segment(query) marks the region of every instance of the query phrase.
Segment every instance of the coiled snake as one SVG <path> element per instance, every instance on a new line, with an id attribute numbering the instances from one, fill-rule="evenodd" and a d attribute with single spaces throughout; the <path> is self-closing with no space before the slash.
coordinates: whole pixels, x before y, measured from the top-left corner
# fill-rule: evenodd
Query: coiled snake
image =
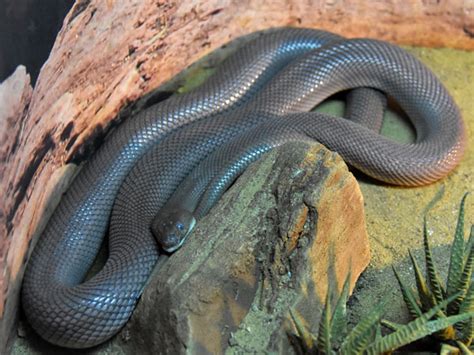
<path id="1" fill-rule="evenodd" d="M 465 130 L 458 108 L 442 84 L 424 65 L 400 48 L 380 41 L 363 39 L 346 40 L 325 31 L 282 28 L 263 35 L 245 45 L 229 58 L 204 85 L 187 94 L 174 96 L 137 114 L 120 125 L 84 166 L 62 199 L 33 252 L 24 277 L 22 299 L 26 316 L 33 327 L 42 337 L 55 344 L 76 348 L 88 347 L 101 343 L 115 334 L 127 321 L 159 256 L 159 250 L 150 228 L 152 221 L 181 181 L 207 156 L 221 167 L 207 177 L 211 179 L 230 170 L 239 171 L 249 162 L 244 157 L 255 156 L 290 139 L 315 139 L 336 151 L 349 163 L 371 176 L 389 183 L 405 185 L 427 184 L 443 177 L 458 164 L 465 148 Z M 417 138 L 414 144 L 401 144 L 386 138 L 361 123 L 307 111 L 336 92 L 358 87 L 375 88 L 393 97 L 408 115 L 416 130 Z M 109 256 L 103 269 L 87 281 L 83 281 L 108 230 L 109 236 Z M 219 146 L 224 144 L 224 153 L 211 153 Z M 220 183 L 211 183 L 212 189 L 222 190 Z M 377 112 L 376 108 L 366 107 L 366 112 Z M 239 156 L 234 156 L 232 147 L 237 148 Z M 245 133 L 240 143 L 236 135 Z"/>

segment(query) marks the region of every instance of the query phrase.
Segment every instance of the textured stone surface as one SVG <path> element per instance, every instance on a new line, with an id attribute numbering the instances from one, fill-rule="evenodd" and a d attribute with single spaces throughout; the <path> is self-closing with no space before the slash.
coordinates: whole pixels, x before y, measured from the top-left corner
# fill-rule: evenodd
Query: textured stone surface
<path id="1" fill-rule="evenodd" d="M 322 302 L 325 298 L 328 278 L 342 285 L 349 269 L 352 270 L 352 286 L 370 260 L 362 198 L 357 182 L 339 156 L 318 144 L 310 145 L 299 143 L 284 146 L 250 167 L 205 219 L 201 221 L 185 246 L 165 261 L 155 273 L 130 321 L 116 341 L 123 345 L 125 353 L 199 353 L 204 350 L 210 353 L 220 353 L 226 349 L 231 352 L 247 352 L 284 351 L 288 346 L 286 334 L 288 324 L 283 325 L 290 307 L 305 315 L 306 323 L 313 327 L 319 318 Z"/>

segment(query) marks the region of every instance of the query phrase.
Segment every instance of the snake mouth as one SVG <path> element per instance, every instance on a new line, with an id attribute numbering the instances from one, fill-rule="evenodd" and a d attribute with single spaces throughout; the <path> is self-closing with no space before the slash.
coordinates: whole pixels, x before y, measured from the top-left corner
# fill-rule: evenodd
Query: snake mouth
<path id="1" fill-rule="evenodd" d="M 196 224 L 196 219 L 193 217 L 190 223 L 188 230 L 184 236 L 179 242 L 179 243 L 172 245 L 168 247 L 166 246 L 162 246 L 163 250 L 166 252 L 171 254 L 172 253 L 179 249 L 184 243 L 187 239 L 189 235 L 190 235 Z"/>

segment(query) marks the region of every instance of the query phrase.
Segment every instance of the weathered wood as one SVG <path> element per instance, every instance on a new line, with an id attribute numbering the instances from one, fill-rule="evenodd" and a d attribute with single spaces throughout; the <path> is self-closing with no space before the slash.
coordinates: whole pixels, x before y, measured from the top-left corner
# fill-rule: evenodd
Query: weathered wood
<path id="1" fill-rule="evenodd" d="M 16 132 L 21 133 L 21 127 L 24 123 L 29 103 L 31 99 L 32 89 L 29 76 L 24 66 L 19 66 L 11 76 L 0 85 L 0 143 L 0 179 L 2 180 L 12 172 L 10 167 L 12 156 L 23 147 L 19 146 L 19 138 L 11 133 Z M 6 204 L 5 197 L 13 187 L 6 184 L 0 184 L 0 266 L 1 270 L 0 277 L 0 315 L 2 316 L 0 324 L 0 354 L 6 345 L 8 332 L 10 333 L 18 302 L 17 297 L 20 285 L 16 278 L 11 279 L 12 274 L 18 274 L 18 269 L 26 255 L 24 246 L 20 251 L 13 249 L 22 242 L 29 243 L 26 235 L 22 238 L 18 238 L 19 242 L 11 245 L 6 238 L 8 234 L 4 221 L 13 206 Z M 7 299 L 6 294 L 16 295 Z"/>
<path id="2" fill-rule="evenodd" d="M 322 1 L 306 2 L 294 0 L 286 1 L 166 1 L 139 0 L 120 1 L 78 0 L 66 18 L 49 58 L 42 70 L 25 114 L 12 125 L 8 125 L 8 135 L 0 143 L 0 151 L 3 158 L 0 179 L 0 189 L 3 193 L 0 220 L 0 260 L 2 272 L 2 285 L 0 297 L 0 344 L 6 344 L 6 332 L 11 330 L 24 263 L 33 236 L 37 236 L 45 219 L 45 210 L 53 206 L 52 202 L 58 199 L 61 183 L 65 183 L 63 172 L 57 169 L 72 160 L 79 161 L 90 152 L 94 142 L 101 140 L 120 109 L 162 84 L 199 58 L 232 39 L 254 31 L 274 26 L 297 26 L 327 29 L 349 37 L 360 36 L 375 37 L 405 44 L 444 46 L 469 49 L 474 49 L 474 4 L 470 1 L 429 1 L 413 0 L 404 2 L 388 1 L 372 2 L 354 1 Z"/>

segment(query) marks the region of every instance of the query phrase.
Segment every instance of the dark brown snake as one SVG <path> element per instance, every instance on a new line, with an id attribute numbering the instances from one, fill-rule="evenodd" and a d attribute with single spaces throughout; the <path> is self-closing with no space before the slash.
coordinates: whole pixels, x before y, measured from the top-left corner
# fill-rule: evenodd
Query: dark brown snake
<path id="1" fill-rule="evenodd" d="M 209 166 L 212 172 L 199 190 L 207 195 L 207 201 L 216 201 L 211 195 L 224 186 L 214 179 L 234 169 L 231 175 L 242 170 L 251 159 L 288 140 L 317 140 L 338 153 L 349 163 L 372 177 L 390 183 L 410 186 L 427 184 L 443 177 L 459 163 L 466 146 L 465 129 L 458 108 L 440 81 L 420 62 L 400 48 L 384 42 L 365 39 L 346 40 L 327 32 L 303 29 L 277 29 L 246 44 L 228 59 L 206 83 L 190 93 L 174 96 L 139 113 L 119 126 L 84 166 L 63 198 L 34 249 L 25 274 L 22 292 L 22 301 L 27 319 L 41 336 L 54 344 L 76 348 L 88 347 L 101 343 L 117 333 L 129 318 L 160 254 L 150 228 L 152 221 L 180 183 L 207 157 L 200 167 Z M 394 142 L 361 123 L 307 111 L 334 93 L 360 87 L 376 88 L 394 98 L 410 119 L 416 130 L 416 142 L 408 144 Z M 109 254 L 105 267 L 90 279 L 83 281 L 108 230 Z M 213 153 L 218 146 L 224 146 L 221 153 Z"/>

